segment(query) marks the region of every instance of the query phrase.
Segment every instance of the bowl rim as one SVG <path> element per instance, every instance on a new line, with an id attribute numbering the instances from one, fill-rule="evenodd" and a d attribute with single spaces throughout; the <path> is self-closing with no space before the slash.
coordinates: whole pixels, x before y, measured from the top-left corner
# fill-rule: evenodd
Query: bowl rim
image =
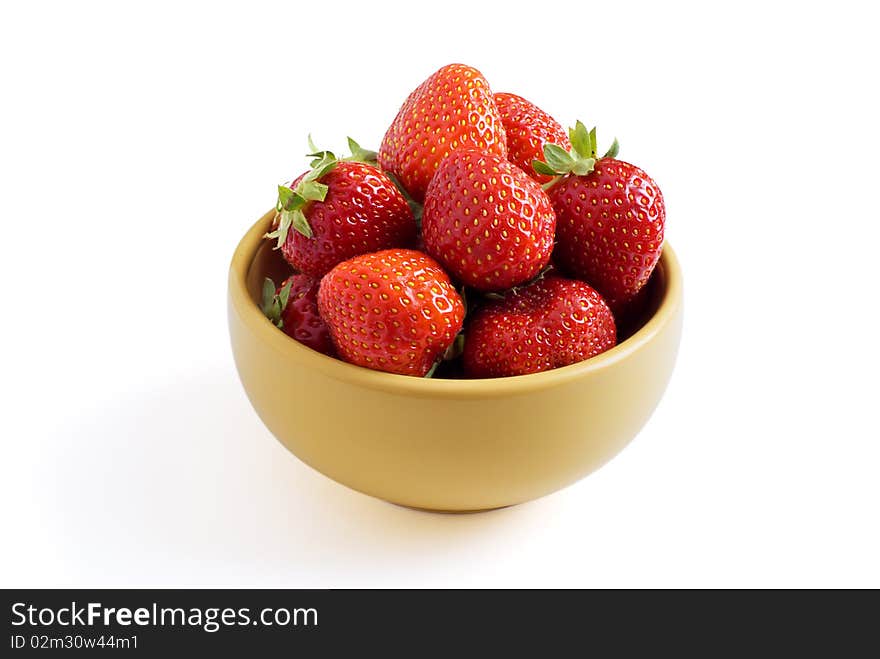
<path id="1" fill-rule="evenodd" d="M 252 300 L 247 289 L 247 278 L 252 262 L 275 213 L 274 208 L 261 217 L 242 238 L 233 255 L 229 272 L 229 304 L 247 328 L 281 356 L 321 372 L 325 376 L 363 388 L 408 396 L 447 398 L 480 398 L 516 395 L 552 388 L 609 368 L 626 359 L 654 339 L 674 319 L 682 301 L 682 276 L 679 261 L 668 242 L 664 242 L 660 262 L 663 269 L 666 286 L 656 311 L 637 332 L 611 349 L 582 362 L 538 373 L 489 379 L 433 379 L 402 375 L 373 370 L 351 364 L 315 351 L 277 330 Z"/>

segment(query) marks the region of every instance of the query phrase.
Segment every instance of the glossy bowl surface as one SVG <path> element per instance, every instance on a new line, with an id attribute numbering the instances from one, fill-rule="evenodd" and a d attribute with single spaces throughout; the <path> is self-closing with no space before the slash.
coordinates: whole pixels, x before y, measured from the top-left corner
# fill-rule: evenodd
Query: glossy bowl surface
<path id="1" fill-rule="evenodd" d="M 317 353 L 276 330 L 257 307 L 264 276 L 280 281 L 289 271 L 277 252 L 262 238 L 275 211 L 262 217 L 246 234 L 235 251 L 229 272 L 228 317 L 234 358 L 243 386 L 256 412 L 276 438 L 305 463 L 338 482 L 359 491 L 401 505 L 439 511 L 470 511 L 496 508 L 532 500 L 569 485 L 603 465 L 633 439 L 646 422 L 662 396 L 672 372 L 680 339 L 683 309 L 681 272 L 675 254 L 667 244 L 650 283 L 645 311 L 631 335 L 609 351 L 584 362 L 538 374 L 487 380 L 422 379 L 366 370 Z"/>

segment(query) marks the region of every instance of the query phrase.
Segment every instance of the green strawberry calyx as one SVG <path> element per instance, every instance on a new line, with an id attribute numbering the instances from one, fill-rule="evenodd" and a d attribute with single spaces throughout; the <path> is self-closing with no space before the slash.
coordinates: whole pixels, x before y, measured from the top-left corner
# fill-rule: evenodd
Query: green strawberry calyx
<path id="1" fill-rule="evenodd" d="M 464 350 L 465 338 L 465 333 L 461 332 L 455 337 L 453 342 L 444 352 L 442 356 L 442 361 L 450 361 L 460 357 Z"/>
<path id="2" fill-rule="evenodd" d="M 293 188 L 290 184 L 279 185 L 276 205 L 277 223 L 273 230 L 265 234 L 264 238 L 277 239 L 275 249 L 279 249 L 286 242 L 289 231 L 292 228 L 307 238 L 311 238 L 313 233 L 304 212 L 307 204 L 314 201 L 323 202 L 329 190 L 328 186 L 319 180 L 330 171 L 341 161 L 356 161 L 376 166 L 377 153 L 363 148 L 349 136 L 348 143 L 352 155 L 340 159 L 331 151 L 318 149 L 309 135 L 308 140 L 310 164 L 310 169 Z"/>
<path id="3" fill-rule="evenodd" d="M 378 167 L 377 160 L 378 156 L 377 152 L 361 147 L 361 145 L 351 137 L 347 137 L 347 142 L 351 155 L 346 157 L 338 158 L 333 152 L 317 147 L 312 139 L 311 135 L 308 135 L 307 140 L 309 150 L 308 157 L 313 159 L 309 165 L 313 168 L 319 166 L 327 158 L 331 159 L 335 162 L 359 162 L 373 166 Z"/>
<path id="4" fill-rule="evenodd" d="M 347 142 L 352 155 L 342 160 L 360 162 L 378 167 L 377 159 L 379 155 L 375 151 L 362 148 L 353 138 L 347 136 Z"/>
<path id="5" fill-rule="evenodd" d="M 569 128 L 569 137 L 573 149 L 567 151 L 558 145 L 550 143 L 544 145 L 544 160 L 533 160 L 532 165 L 537 173 L 554 177 L 553 180 L 544 185 L 544 189 L 549 189 L 563 176 L 569 174 L 584 176 L 593 171 L 597 160 L 597 143 L 595 126 L 589 132 L 581 121 L 577 121 L 575 127 Z M 619 141 L 615 138 L 611 146 L 601 158 L 615 158 L 619 152 Z"/>
<path id="6" fill-rule="evenodd" d="M 261 308 L 264 314 L 278 329 L 283 329 L 283 322 L 282 315 L 288 303 L 293 282 L 289 279 L 279 291 L 271 278 L 265 278 L 263 283 Z"/>
<path id="7" fill-rule="evenodd" d="M 423 205 L 414 200 L 395 174 L 386 170 L 385 174 L 392 182 L 404 198 L 407 203 L 419 229 L 421 228 L 423 213 Z"/>
<path id="8" fill-rule="evenodd" d="M 449 346 L 434 363 L 423 378 L 432 378 L 440 364 L 445 361 L 451 361 L 460 357 L 464 350 L 465 338 L 465 334 L 460 332 Z"/>
<path id="9" fill-rule="evenodd" d="M 517 296 L 520 291 L 545 278 L 554 268 L 553 264 L 548 264 L 532 278 L 523 283 L 503 291 L 488 292 L 483 294 L 483 298 L 495 301 L 502 301 L 506 299 L 508 295 Z"/>

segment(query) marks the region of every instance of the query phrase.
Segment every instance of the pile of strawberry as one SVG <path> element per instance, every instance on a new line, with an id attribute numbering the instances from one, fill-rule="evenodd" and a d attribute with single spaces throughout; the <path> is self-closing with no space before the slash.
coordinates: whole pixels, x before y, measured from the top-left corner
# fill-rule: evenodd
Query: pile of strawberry
<path id="1" fill-rule="evenodd" d="M 665 212 L 662 193 L 646 172 L 617 158 L 617 141 L 599 158 L 595 134 L 579 122 L 567 134 L 551 116 L 518 95 L 492 92 L 485 78 L 473 67 L 453 63 L 438 70 L 409 95 L 384 137 L 378 155 L 349 140 L 352 156 L 340 158 L 311 144 L 311 169 L 289 184 L 280 186 L 275 222 L 269 234 L 296 273 L 278 286 L 266 279 L 262 310 L 286 334 L 316 350 L 366 368 L 413 376 L 430 376 L 443 361 L 445 370 L 473 378 L 513 376 L 547 370 L 585 360 L 617 344 L 616 320 L 630 313 L 658 261 L 663 243 Z"/>

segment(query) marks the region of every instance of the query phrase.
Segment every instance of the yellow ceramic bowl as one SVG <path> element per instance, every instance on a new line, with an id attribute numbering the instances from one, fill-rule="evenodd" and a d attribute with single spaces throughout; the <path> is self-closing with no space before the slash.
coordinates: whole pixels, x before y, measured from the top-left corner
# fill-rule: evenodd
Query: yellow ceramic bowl
<path id="1" fill-rule="evenodd" d="M 261 238 L 271 221 L 272 211 L 259 220 L 243 238 L 234 255 L 229 276 L 229 322 L 232 346 L 240 378 L 255 410 L 272 433 L 301 460 L 331 478 L 358 491 L 402 505 L 440 511 L 471 511 L 501 507 L 535 499 L 571 484 L 601 466 L 621 450 L 642 428 L 663 394 L 675 362 L 682 324 L 682 281 L 678 262 L 667 244 L 651 282 L 651 298 L 640 329 L 611 350 L 584 362 L 538 374 L 487 380 L 435 380 L 396 375 L 364 369 L 319 354 L 283 334 L 264 317 L 257 305 L 264 276 L 280 281 L 288 273 L 277 251 Z"/>

